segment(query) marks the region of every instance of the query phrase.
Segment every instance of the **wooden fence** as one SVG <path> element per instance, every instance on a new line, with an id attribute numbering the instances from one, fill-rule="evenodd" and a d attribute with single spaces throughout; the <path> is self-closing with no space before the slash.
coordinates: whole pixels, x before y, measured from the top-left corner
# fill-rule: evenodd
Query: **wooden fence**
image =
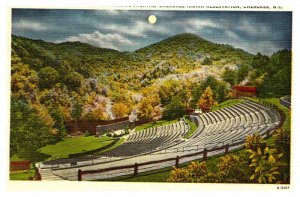
<path id="1" fill-rule="evenodd" d="M 230 147 L 228 144 L 221 147 L 211 149 L 211 150 L 204 149 L 203 151 L 198 152 L 180 156 L 177 156 L 173 158 L 169 158 L 160 160 L 157 160 L 140 163 L 136 163 L 132 165 L 126 165 L 113 167 L 101 169 L 93 170 L 86 170 L 84 171 L 80 169 L 78 171 L 78 181 L 82 181 L 82 176 L 86 174 L 90 174 L 101 173 L 111 171 L 127 169 L 132 169 L 133 171 L 133 176 L 137 176 L 139 167 L 153 164 L 157 164 L 166 162 L 170 161 L 174 161 L 174 165 L 175 167 L 179 167 L 180 159 L 197 156 L 198 155 L 202 155 L 202 159 L 205 160 L 207 160 L 208 156 L 208 152 L 219 151 L 223 149 L 224 149 L 224 154 L 228 154 L 229 152 L 229 147 Z M 230 145 L 234 147 L 234 143 L 233 145 Z M 235 144 L 236 147 L 236 145 L 240 145 L 239 144 Z"/>
<path id="2" fill-rule="evenodd" d="M 10 162 L 10 171 L 14 171 L 27 170 L 29 171 L 30 169 L 31 162 L 29 161 L 16 161 L 14 162 Z"/>

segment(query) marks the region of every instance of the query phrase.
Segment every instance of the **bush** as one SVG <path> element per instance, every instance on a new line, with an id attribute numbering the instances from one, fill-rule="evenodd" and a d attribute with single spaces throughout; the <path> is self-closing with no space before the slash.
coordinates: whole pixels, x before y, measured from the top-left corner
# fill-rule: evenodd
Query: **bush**
<path id="1" fill-rule="evenodd" d="M 247 148 L 247 152 L 250 154 L 249 159 L 251 160 L 251 164 L 249 166 L 252 170 L 252 174 L 250 177 L 250 181 L 257 183 L 274 183 L 277 179 L 280 174 L 279 169 L 279 167 L 283 165 L 280 161 L 279 161 L 283 154 L 279 154 L 277 150 L 268 146 L 267 146 L 263 149 L 262 150 L 259 146 L 255 151 Z"/>
<path id="2" fill-rule="evenodd" d="M 283 153 L 282 160 L 286 163 L 286 167 L 282 168 L 280 168 L 280 172 L 282 176 L 279 178 L 282 179 L 277 182 L 282 183 L 288 184 L 290 179 L 290 138 L 290 131 L 282 128 L 280 128 L 276 130 L 274 136 L 274 140 L 275 146 L 277 150 Z"/>
<path id="3" fill-rule="evenodd" d="M 263 138 L 257 133 L 255 133 L 252 135 L 247 136 L 246 140 L 245 141 L 245 147 L 248 149 L 255 150 L 253 151 L 257 150 L 257 148 L 262 146 L 263 140 Z"/>
<path id="4" fill-rule="evenodd" d="M 204 162 L 190 162 L 192 163 L 185 168 L 175 168 L 170 172 L 170 176 L 168 180 L 166 181 L 171 182 L 200 182 L 200 178 L 208 174 L 206 163 Z"/>
<path id="5" fill-rule="evenodd" d="M 277 150 L 284 153 L 283 158 L 283 159 L 288 160 L 289 160 L 290 156 L 290 131 L 286 130 L 282 128 L 280 128 L 276 130 L 274 134 L 274 143 Z"/>
<path id="6" fill-rule="evenodd" d="M 112 137 L 112 133 L 107 133 L 106 136 L 108 137 Z"/>
<path id="7" fill-rule="evenodd" d="M 90 132 L 89 131 L 85 131 L 85 137 L 86 137 L 90 136 Z"/>
<path id="8" fill-rule="evenodd" d="M 248 178 L 250 175 L 248 158 L 241 156 L 243 155 L 233 154 L 229 154 L 231 155 L 226 155 L 221 157 L 218 162 L 217 166 L 218 170 L 218 174 L 222 182 L 232 183 L 245 182 L 249 182 Z"/>

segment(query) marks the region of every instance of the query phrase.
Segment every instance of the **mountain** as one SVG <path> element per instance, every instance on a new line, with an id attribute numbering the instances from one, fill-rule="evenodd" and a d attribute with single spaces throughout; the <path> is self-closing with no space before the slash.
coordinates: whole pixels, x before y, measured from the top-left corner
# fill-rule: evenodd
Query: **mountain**
<path id="1" fill-rule="evenodd" d="M 85 79 L 94 78 L 100 81 L 104 86 L 110 86 L 115 83 L 132 90 L 138 90 L 153 83 L 157 80 L 165 77 L 171 74 L 181 74 L 188 73 L 199 68 L 203 65 L 214 65 L 216 66 L 249 64 L 253 55 L 241 50 L 228 45 L 213 43 L 193 34 L 186 33 L 174 36 L 140 49 L 133 52 L 122 52 L 111 49 L 98 48 L 84 43 L 76 42 L 52 43 L 41 40 L 35 40 L 13 35 L 12 36 L 12 53 L 18 56 L 24 64 L 28 64 L 30 68 L 39 73 L 43 67 L 50 67 L 56 70 L 59 74 L 59 82 L 63 84 L 68 84 L 65 78 L 67 73 L 76 73 L 77 76 L 80 75 Z M 42 81 L 39 85 L 43 86 Z"/>
<path id="2" fill-rule="evenodd" d="M 222 59 L 225 59 L 233 63 L 242 63 L 251 59 L 253 55 L 241 49 L 238 49 L 231 46 L 230 45 L 218 44 L 208 41 L 194 34 L 188 33 L 184 33 L 173 36 L 161 41 L 145 47 L 137 50 L 136 52 L 140 54 L 145 54 L 149 55 L 154 56 L 161 54 L 171 54 L 179 56 L 184 56 L 190 58 L 195 59 L 195 57 L 209 56 L 212 61 L 218 61 Z"/>

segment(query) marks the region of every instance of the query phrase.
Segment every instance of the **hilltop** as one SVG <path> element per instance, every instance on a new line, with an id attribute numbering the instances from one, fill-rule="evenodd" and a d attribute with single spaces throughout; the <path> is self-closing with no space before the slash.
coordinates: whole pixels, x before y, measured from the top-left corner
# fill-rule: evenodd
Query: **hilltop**
<path id="1" fill-rule="evenodd" d="M 162 54 L 166 54 L 173 55 L 181 57 L 184 56 L 193 60 L 201 59 L 203 57 L 209 57 L 213 61 L 217 62 L 221 60 L 226 60 L 232 63 L 242 63 L 252 58 L 253 55 L 241 49 L 235 48 L 229 45 L 219 44 L 211 42 L 200 37 L 194 34 L 188 33 L 182 33 L 184 34 L 179 34 L 140 49 L 136 50 L 137 53 L 142 54 L 148 55 L 155 56 Z"/>
<path id="2" fill-rule="evenodd" d="M 60 79 L 64 78 L 66 72 L 77 72 L 85 78 L 97 78 L 107 85 L 109 85 L 109 81 L 114 81 L 128 84 L 130 89 L 137 90 L 144 86 L 152 84 L 155 80 L 171 74 L 181 74 L 190 72 L 201 67 L 201 65 L 214 65 L 221 66 L 229 64 L 233 65 L 248 64 L 253 55 L 252 55 L 240 49 L 236 49 L 232 46 L 213 43 L 193 34 L 186 33 L 177 35 L 132 52 L 122 52 L 111 49 L 98 48 L 85 43 L 75 42 L 53 43 L 16 36 L 12 35 L 12 52 L 21 58 L 23 63 L 31 65 L 29 67 L 37 72 L 44 67 L 50 66 L 58 71 L 60 75 Z"/>

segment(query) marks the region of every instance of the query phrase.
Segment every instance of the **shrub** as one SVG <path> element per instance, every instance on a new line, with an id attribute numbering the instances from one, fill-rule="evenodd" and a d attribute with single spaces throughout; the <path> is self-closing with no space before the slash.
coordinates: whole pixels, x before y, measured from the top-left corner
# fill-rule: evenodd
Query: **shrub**
<path id="1" fill-rule="evenodd" d="M 107 135 L 106 133 L 107 137 L 112 137 L 112 133 L 107 133 Z"/>
<path id="2" fill-rule="evenodd" d="M 188 174 L 189 174 L 187 169 L 181 168 L 177 168 L 173 167 L 175 168 L 170 172 L 170 176 L 167 181 L 170 182 L 190 182 L 189 179 Z"/>
<path id="3" fill-rule="evenodd" d="M 205 162 L 192 162 L 190 163 L 192 164 L 188 165 L 187 169 L 189 173 L 189 174 L 192 178 L 191 182 L 197 182 L 198 179 L 202 176 L 206 175 L 207 173 L 207 167 Z M 194 180 L 196 181 L 193 181 Z"/>
<path id="4" fill-rule="evenodd" d="M 283 153 L 282 160 L 286 163 L 286 167 L 280 168 L 280 172 L 282 175 L 280 178 L 281 180 L 277 182 L 288 184 L 290 179 L 290 131 L 282 128 L 280 128 L 276 130 L 274 136 L 274 140 L 275 146 L 277 150 Z"/>
<path id="5" fill-rule="evenodd" d="M 219 160 L 217 166 L 218 171 L 218 175 L 222 181 L 223 182 L 233 183 L 242 182 L 248 182 L 248 178 L 250 174 L 248 166 L 249 165 L 248 158 L 244 157 L 241 155 L 233 154 L 229 154 L 231 155 L 222 156 Z"/>
<path id="6" fill-rule="evenodd" d="M 111 136 L 113 137 L 117 137 L 119 136 L 115 133 Z"/>
<path id="7" fill-rule="evenodd" d="M 290 131 L 286 130 L 282 128 L 280 128 L 276 130 L 274 136 L 274 143 L 277 150 L 284 153 L 283 158 L 283 159 L 288 160 L 289 160 L 290 156 Z"/>
<path id="8" fill-rule="evenodd" d="M 208 172 L 207 167 L 205 162 L 190 162 L 192 163 L 185 168 L 175 168 L 170 172 L 170 176 L 168 180 L 166 181 L 171 182 L 199 182 L 203 176 L 207 175 Z"/>
<path id="9" fill-rule="evenodd" d="M 278 160 L 282 157 L 283 153 L 279 154 L 277 150 L 268 146 L 267 146 L 263 149 L 262 150 L 259 146 L 256 151 L 247 148 L 247 152 L 250 154 L 249 159 L 251 159 L 251 163 L 249 166 L 252 170 L 252 174 L 250 177 L 250 181 L 254 182 L 263 183 L 268 183 L 266 182 L 272 183 L 277 180 L 276 176 L 280 175 L 279 169 L 279 165 L 280 166 L 284 165 Z"/>
<path id="10" fill-rule="evenodd" d="M 252 135 L 247 136 L 246 140 L 245 141 L 245 147 L 248 149 L 255 150 L 253 151 L 257 150 L 257 148 L 262 146 L 263 140 L 263 138 L 257 133 L 255 133 Z"/>

